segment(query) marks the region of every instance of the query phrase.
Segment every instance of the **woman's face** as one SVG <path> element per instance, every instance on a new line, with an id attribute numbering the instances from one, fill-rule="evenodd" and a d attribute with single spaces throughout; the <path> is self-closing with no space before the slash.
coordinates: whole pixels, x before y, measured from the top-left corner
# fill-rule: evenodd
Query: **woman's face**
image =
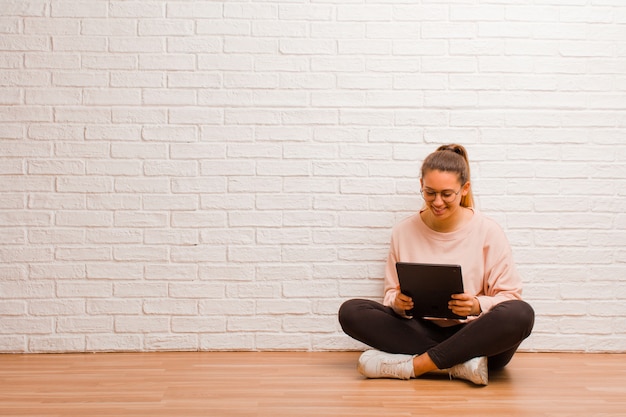
<path id="1" fill-rule="evenodd" d="M 459 182 L 458 174 L 451 172 L 435 170 L 427 171 L 420 181 L 422 189 L 422 193 L 426 205 L 438 221 L 443 221 L 450 218 L 456 213 L 460 206 L 461 198 L 468 193 L 470 185 L 468 182 L 463 185 Z"/>

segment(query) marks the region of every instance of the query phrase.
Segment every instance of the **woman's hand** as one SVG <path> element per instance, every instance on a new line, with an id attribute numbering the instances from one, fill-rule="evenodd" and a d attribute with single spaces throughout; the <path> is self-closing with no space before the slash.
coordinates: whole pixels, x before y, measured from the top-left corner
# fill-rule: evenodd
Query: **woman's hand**
<path id="1" fill-rule="evenodd" d="M 449 309 L 454 313 L 460 316 L 476 316 L 481 313 L 481 309 L 478 300 L 475 296 L 465 293 L 459 294 L 454 294 L 450 297 L 452 298 L 448 304 Z"/>
<path id="2" fill-rule="evenodd" d="M 392 307 L 396 313 L 406 317 L 406 311 L 413 309 L 414 305 L 412 298 L 402 293 L 401 294 L 400 286 L 396 286 L 397 293 L 394 301 Z"/>

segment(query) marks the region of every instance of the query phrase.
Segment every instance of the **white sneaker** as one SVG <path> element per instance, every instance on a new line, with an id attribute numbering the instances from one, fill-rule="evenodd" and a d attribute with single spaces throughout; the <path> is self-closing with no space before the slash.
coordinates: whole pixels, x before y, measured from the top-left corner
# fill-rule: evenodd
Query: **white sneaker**
<path id="1" fill-rule="evenodd" d="M 392 354 L 375 350 L 368 350 L 361 355 L 358 362 L 357 370 L 363 375 L 369 378 L 392 378 L 409 380 L 413 371 L 413 355 L 397 354 Z"/>
<path id="2" fill-rule="evenodd" d="M 488 376 L 487 357 L 483 356 L 481 357 L 476 357 L 465 362 L 454 366 L 449 369 L 449 376 L 470 381 L 478 385 L 488 385 Z"/>

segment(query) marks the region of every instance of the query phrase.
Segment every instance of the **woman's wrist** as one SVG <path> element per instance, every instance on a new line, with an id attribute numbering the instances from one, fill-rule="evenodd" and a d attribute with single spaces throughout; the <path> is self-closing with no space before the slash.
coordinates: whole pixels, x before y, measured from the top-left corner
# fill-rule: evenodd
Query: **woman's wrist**
<path id="1" fill-rule="evenodd" d="M 470 315 L 476 316 L 480 315 L 482 312 L 482 311 L 478 297 L 474 296 L 474 304 L 472 310 L 472 314 Z"/>

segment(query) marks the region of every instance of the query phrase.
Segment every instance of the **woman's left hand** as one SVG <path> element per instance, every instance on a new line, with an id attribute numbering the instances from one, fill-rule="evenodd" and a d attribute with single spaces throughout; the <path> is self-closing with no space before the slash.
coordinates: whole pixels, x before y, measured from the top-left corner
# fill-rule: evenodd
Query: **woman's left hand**
<path id="1" fill-rule="evenodd" d="M 449 309 L 454 313 L 460 316 L 476 316 L 480 314 L 481 310 L 480 305 L 477 298 L 471 294 L 465 293 L 459 294 L 453 294 L 448 304 Z"/>

